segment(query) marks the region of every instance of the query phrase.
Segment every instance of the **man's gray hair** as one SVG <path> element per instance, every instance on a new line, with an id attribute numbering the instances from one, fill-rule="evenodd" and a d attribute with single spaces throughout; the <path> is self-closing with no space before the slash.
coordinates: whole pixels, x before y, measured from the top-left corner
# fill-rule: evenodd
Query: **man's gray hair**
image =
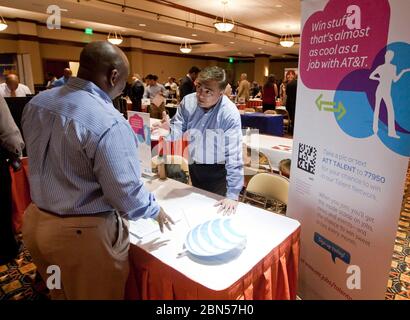
<path id="1" fill-rule="evenodd" d="M 226 88 L 227 83 L 227 79 L 225 70 L 217 66 L 211 66 L 204 68 L 199 74 L 197 79 L 200 83 L 210 81 L 217 81 L 220 89 L 223 90 Z"/>

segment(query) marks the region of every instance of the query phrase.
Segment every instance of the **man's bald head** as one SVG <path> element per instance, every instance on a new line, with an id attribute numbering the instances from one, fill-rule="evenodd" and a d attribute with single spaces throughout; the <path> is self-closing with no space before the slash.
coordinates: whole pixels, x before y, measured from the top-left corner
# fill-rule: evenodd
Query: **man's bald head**
<path id="1" fill-rule="evenodd" d="M 70 68 L 65 68 L 63 71 L 63 76 L 66 78 L 68 78 L 72 76 L 72 72 Z"/>
<path id="2" fill-rule="evenodd" d="M 19 79 L 17 75 L 13 74 L 8 74 L 6 77 L 6 84 L 10 90 L 11 91 L 15 91 L 18 87 L 19 83 Z"/>
<path id="3" fill-rule="evenodd" d="M 128 60 L 122 50 L 106 41 L 89 42 L 82 51 L 80 57 L 80 64 L 78 73 L 78 77 L 93 82 L 109 95 L 113 99 L 119 95 L 120 95 L 125 86 L 129 71 L 129 65 Z"/>

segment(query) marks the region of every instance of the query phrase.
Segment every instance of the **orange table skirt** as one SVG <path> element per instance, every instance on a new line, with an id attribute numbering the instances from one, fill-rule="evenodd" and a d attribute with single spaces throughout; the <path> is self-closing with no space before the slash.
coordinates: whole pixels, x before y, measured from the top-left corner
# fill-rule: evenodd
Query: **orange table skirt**
<path id="1" fill-rule="evenodd" d="M 30 191 L 28 179 L 28 159 L 23 157 L 22 162 L 22 169 L 14 173 L 10 167 L 10 171 L 12 179 L 12 220 L 13 226 L 15 233 L 19 233 L 21 231 L 23 220 L 24 211 L 28 206 L 31 202 Z"/>
<path id="2" fill-rule="evenodd" d="M 260 106 L 262 106 L 262 102 L 261 100 L 259 101 L 247 101 L 246 103 L 246 107 L 250 108 L 254 108 Z"/>
<path id="3" fill-rule="evenodd" d="M 227 289 L 220 291 L 213 291 L 193 281 L 162 262 L 144 250 L 132 244 L 130 248 L 130 272 L 126 289 L 126 299 L 159 300 L 184 300 L 188 299 L 195 300 L 200 299 L 237 300 L 241 299 L 250 300 L 283 300 L 296 299 L 296 294 L 298 279 L 298 263 L 299 259 L 300 227 L 271 252 L 239 280 Z"/>

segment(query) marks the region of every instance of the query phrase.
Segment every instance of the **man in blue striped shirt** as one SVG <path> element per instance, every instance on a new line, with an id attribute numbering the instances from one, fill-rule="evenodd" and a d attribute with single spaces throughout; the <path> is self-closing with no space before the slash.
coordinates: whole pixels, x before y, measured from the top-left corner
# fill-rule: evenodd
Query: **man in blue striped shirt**
<path id="1" fill-rule="evenodd" d="M 171 220 L 156 202 L 154 196 L 145 189 L 140 177 L 136 138 L 128 123 L 113 106 L 112 100 L 123 91 L 129 71 L 129 63 L 124 53 L 118 48 L 105 41 L 89 43 L 81 52 L 78 76 L 70 78 L 66 85 L 45 91 L 33 98 L 25 107 L 22 122 L 29 160 L 29 178 L 31 195 L 33 202 L 26 211 L 23 233 L 24 240 L 43 279 L 47 279 L 50 265 L 57 266 L 61 273 L 61 285 L 52 287 L 51 296 L 57 299 L 122 299 L 128 272 L 128 257 L 129 239 L 126 219 L 156 218 L 161 228 Z"/>
<path id="2" fill-rule="evenodd" d="M 220 206 L 218 212 L 222 211 L 226 214 L 235 213 L 240 191 L 242 190 L 243 184 L 242 134 L 240 114 L 235 104 L 223 94 L 227 84 L 226 73 L 222 68 L 214 66 L 203 69 L 196 80 L 196 92 L 184 97 L 177 112 L 168 125 L 171 132 L 170 136 L 166 137 L 167 140 L 175 140 L 183 137 L 189 140 L 189 169 L 192 185 L 199 188 L 227 197 L 215 204 Z"/>

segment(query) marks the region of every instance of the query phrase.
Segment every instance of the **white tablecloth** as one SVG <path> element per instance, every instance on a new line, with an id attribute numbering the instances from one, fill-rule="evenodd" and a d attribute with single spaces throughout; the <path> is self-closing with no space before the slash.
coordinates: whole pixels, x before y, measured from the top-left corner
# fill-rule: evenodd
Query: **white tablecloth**
<path id="1" fill-rule="evenodd" d="M 243 142 L 248 146 L 265 154 L 268 158 L 270 162 L 273 169 L 278 171 L 279 162 L 283 159 L 292 158 L 292 153 L 293 139 L 267 135 L 255 135 L 257 134 L 251 136 L 250 141 L 247 140 L 246 136 L 243 137 Z"/>
<path id="2" fill-rule="evenodd" d="M 263 258 L 292 234 L 300 225 L 298 221 L 257 208 L 240 202 L 236 213 L 233 218 L 247 233 L 247 245 L 240 255 L 233 260 L 227 261 L 215 258 L 208 258 L 204 260 L 200 260 L 189 255 L 177 256 L 183 249 L 183 244 L 188 231 L 195 226 L 210 219 L 219 217 L 214 206 L 215 202 L 221 197 L 193 187 L 183 184 L 171 179 L 163 181 L 158 180 L 146 181 L 145 186 L 154 193 L 159 204 L 172 216 L 181 218 L 172 228 L 172 232 L 168 231 L 162 234 L 158 230 L 139 239 L 131 235 L 131 242 L 147 251 L 161 261 L 196 282 L 212 290 L 223 290 L 229 287 L 255 266 Z M 133 232 L 133 226 L 129 231 Z"/>

